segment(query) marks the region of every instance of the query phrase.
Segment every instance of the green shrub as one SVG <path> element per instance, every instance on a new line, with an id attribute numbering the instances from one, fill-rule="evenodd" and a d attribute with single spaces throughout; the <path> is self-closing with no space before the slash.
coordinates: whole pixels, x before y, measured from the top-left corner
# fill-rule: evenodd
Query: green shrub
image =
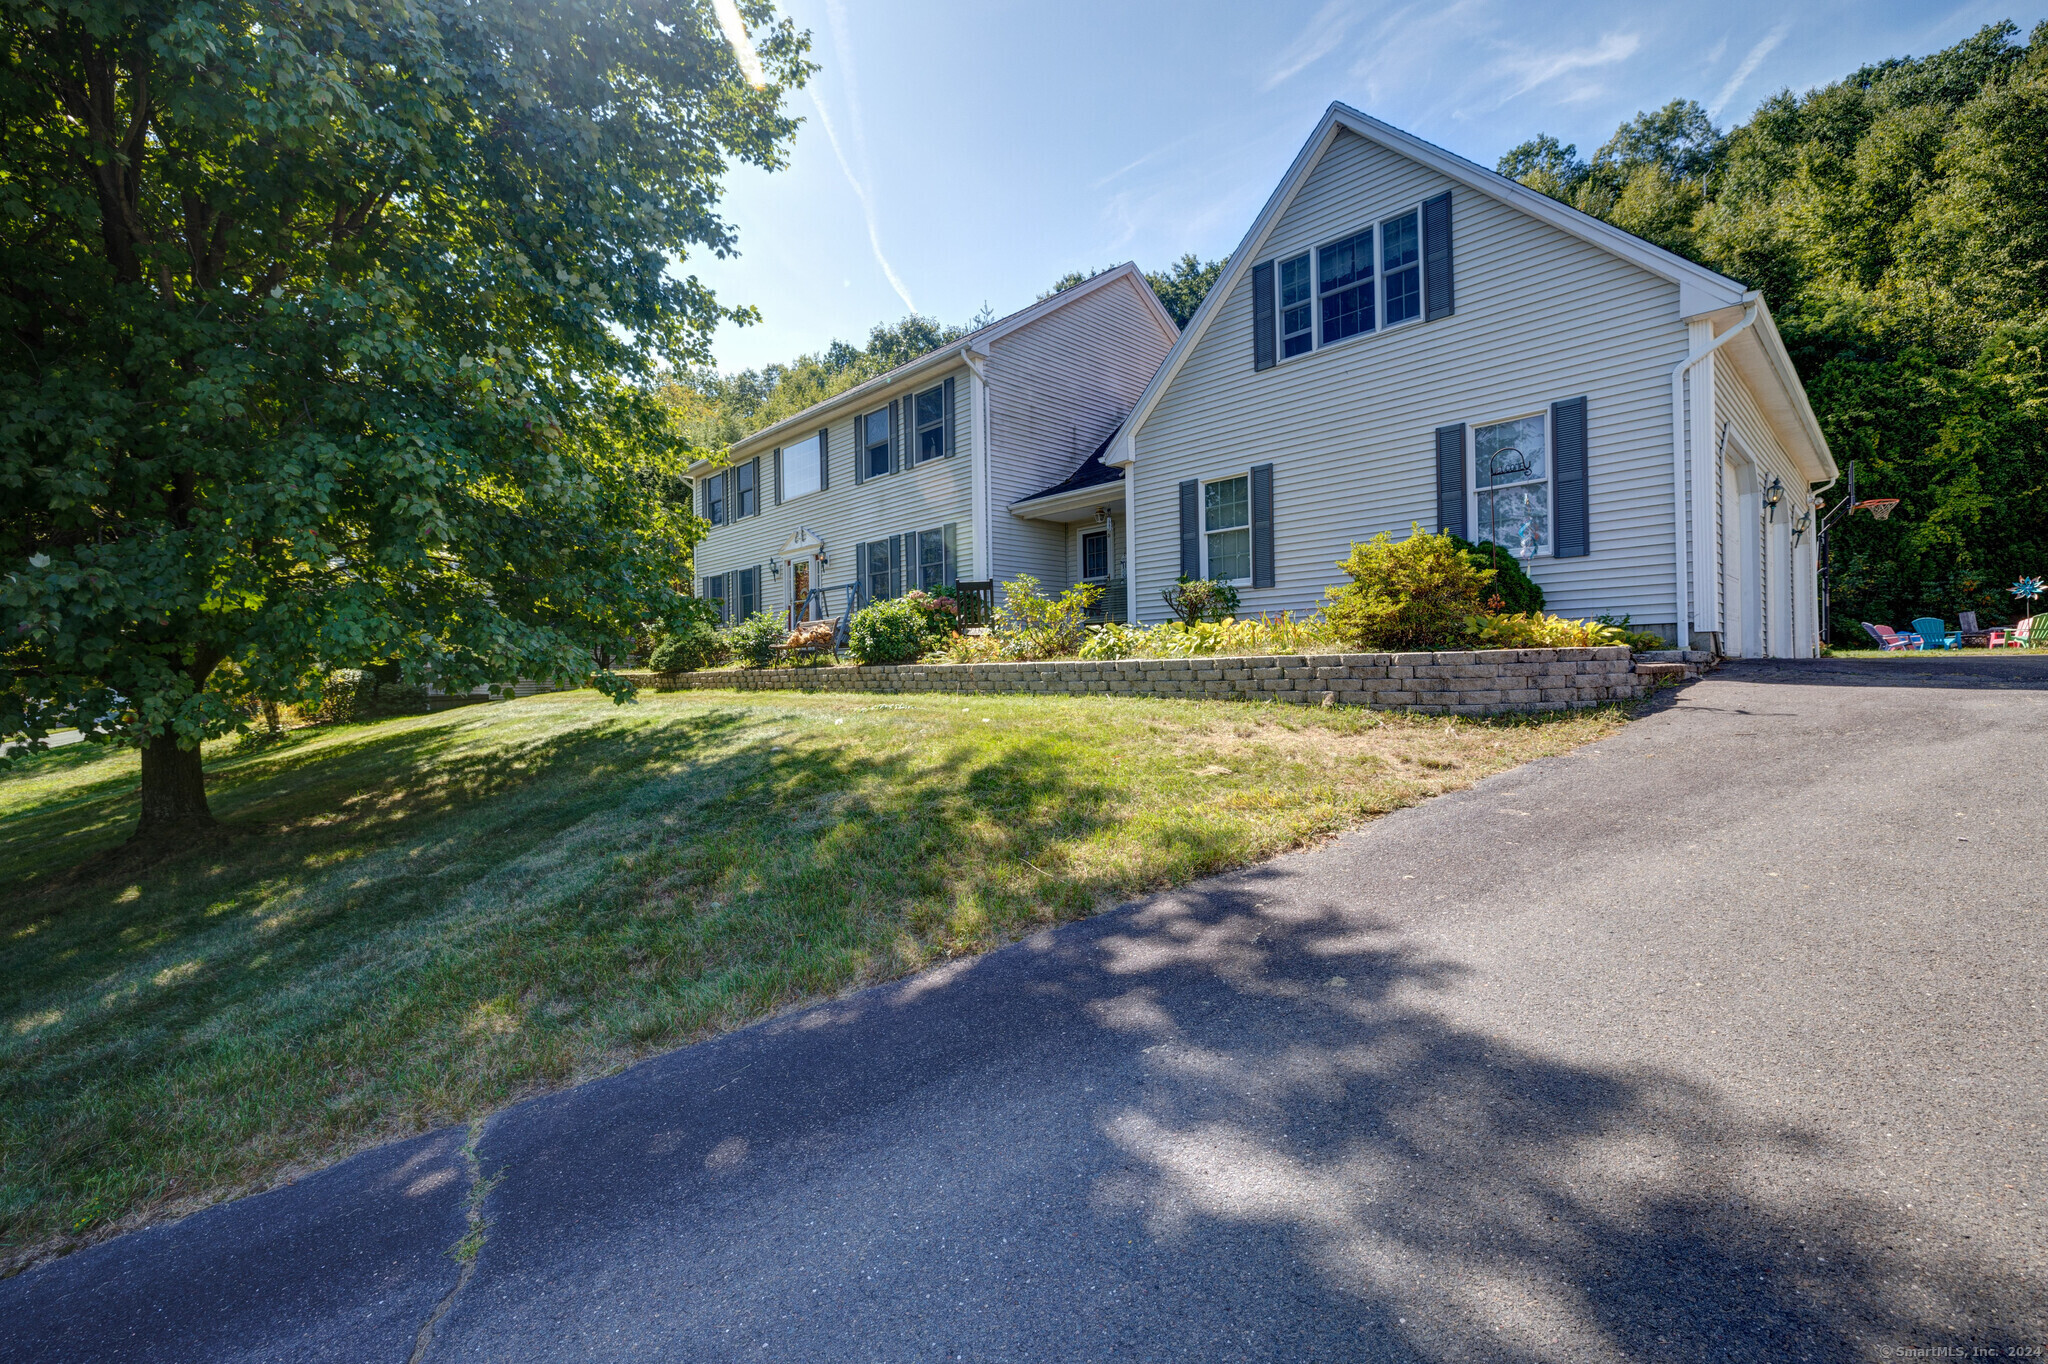
<path id="1" fill-rule="evenodd" d="M 915 661 L 951 632 L 933 623 L 933 612 L 920 602 L 905 597 L 876 602 L 856 612 L 849 621 L 849 647 L 856 661 L 864 665 L 893 664 Z"/>
<path id="2" fill-rule="evenodd" d="M 1624 643 L 1619 627 L 1593 620 L 1572 620 L 1533 611 L 1534 613 L 1486 615 L 1473 619 L 1467 643 L 1474 648 L 1558 648 L 1609 647 Z"/>
<path id="3" fill-rule="evenodd" d="M 1660 651 L 1674 647 L 1670 641 L 1655 633 L 1634 630 L 1631 626 L 1631 619 L 1627 614 L 1617 619 L 1610 615 L 1602 615 L 1594 618 L 1596 623 L 1614 628 L 1619 633 L 1612 643 L 1624 645 L 1635 652 Z"/>
<path id="4" fill-rule="evenodd" d="M 731 656 L 749 667 L 760 668 L 769 666 L 773 662 L 776 650 L 788 638 L 788 631 L 780 614 L 759 612 L 730 626 L 721 633 L 720 639 Z"/>
<path id="5" fill-rule="evenodd" d="M 667 622 L 667 629 L 662 632 L 648 654 L 648 666 L 655 671 L 666 673 L 692 671 L 712 666 L 724 660 L 729 652 L 717 629 L 717 608 L 709 601 L 692 600 L 685 603 L 682 611 Z"/>
<path id="6" fill-rule="evenodd" d="M 1326 619 L 1335 639 L 1361 649 L 1414 650 L 1460 647 L 1470 636 L 1474 619 L 1483 614 L 1495 574 L 1472 564 L 1449 534 L 1428 534 L 1413 525 L 1410 538 L 1396 544 L 1385 531 L 1366 544 L 1354 544 L 1349 557 L 1338 565 L 1352 581 L 1327 591 Z"/>
<path id="7" fill-rule="evenodd" d="M 1134 657 L 1144 646 L 1150 633 L 1145 627 L 1113 622 L 1109 622 L 1093 628 L 1077 651 L 1081 659 L 1106 661 Z"/>
<path id="8" fill-rule="evenodd" d="M 1103 588 L 1095 584 L 1076 584 L 1055 599 L 1044 597 L 1034 576 L 1022 575 L 1003 586 L 1002 603 L 996 610 L 993 632 L 1005 657 L 1022 660 L 1072 657 L 1086 640 L 1089 628 L 1086 611 L 1100 598 Z"/>
<path id="9" fill-rule="evenodd" d="M 1204 621 L 1218 622 L 1235 615 L 1240 598 L 1235 587 L 1226 581 L 1195 579 L 1183 575 L 1174 585 L 1161 591 L 1162 599 L 1180 622 L 1191 626 Z"/>
<path id="10" fill-rule="evenodd" d="M 1450 539 L 1476 568 L 1493 571 L 1492 594 L 1499 599 L 1497 606 L 1489 601 L 1490 610 L 1517 615 L 1544 612 L 1546 602 L 1542 590 L 1525 571 L 1519 558 L 1508 549 L 1489 541 L 1471 543 L 1451 534 Z"/>

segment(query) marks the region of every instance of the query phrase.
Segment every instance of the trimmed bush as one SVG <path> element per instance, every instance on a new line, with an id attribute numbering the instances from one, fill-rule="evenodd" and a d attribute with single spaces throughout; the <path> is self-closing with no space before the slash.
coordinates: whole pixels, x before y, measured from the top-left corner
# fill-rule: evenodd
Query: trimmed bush
<path id="1" fill-rule="evenodd" d="M 768 667 L 773 661 L 776 649 L 782 645 L 787 637 L 787 630 L 780 615 L 759 612 L 725 629 L 719 637 L 732 657 L 746 666 L 756 668 Z"/>
<path id="2" fill-rule="evenodd" d="M 1492 591 L 1499 603 L 1488 602 L 1494 612 L 1517 615 L 1543 612 L 1546 605 L 1543 591 L 1526 572 L 1519 558 L 1506 548 L 1489 541 L 1471 543 L 1451 534 L 1452 541 L 1475 567 L 1493 572 Z"/>
<path id="3" fill-rule="evenodd" d="M 1220 622 L 1235 615 L 1239 602 L 1238 590 L 1227 581 L 1194 579 L 1184 575 L 1172 586 L 1161 591 L 1162 600 L 1181 623 L 1192 626 L 1205 621 Z"/>
<path id="4" fill-rule="evenodd" d="M 717 609 L 708 601 L 687 601 L 682 612 L 668 623 L 669 629 L 663 633 L 648 654 L 648 666 L 655 671 L 666 673 L 692 671 L 716 665 L 727 657 L 728 649 L 717 628 Z"/>
<path id="5" fill-rule="evenodd" d="M 1415 523 L 1410 538 L 1396 544 L 1385 531 L 1366 544 L 1354 544 L 1347 559 L 1337 564 L 1352 581 L 1327 591 L 1326 621 L 1337 639 L 1365 650 L 1422 650 L 1460 647 L 1470 636 L 1474 618 L 1483 616 L 1495 574 L 1475 566 L 1449 534 L 1427 534 Z"/>
<path id="6" fill-rule="evenodd" d="M 907 663 L 920 658 L 948 632 L 934 628 L 930 612 L 921 603 L 906 597 L 880 601 L 855 612 L 849 623 L 849 647 L 856 661 L 864 665 Z"/>
<path id="7" fill-rule="evenodd" d="M 1022 575 L 1003 586 L 1002 603 L 996 610 L 993 632 L 1005 657 L 1022 661 L 1072 657 L 1088 637 L 1087 611 L 1102 595 L 1102 587 L 1095 584 L 1076 584 L 1054 599 L 1040 593 L 1038 580 L 1030 575 Z"/>

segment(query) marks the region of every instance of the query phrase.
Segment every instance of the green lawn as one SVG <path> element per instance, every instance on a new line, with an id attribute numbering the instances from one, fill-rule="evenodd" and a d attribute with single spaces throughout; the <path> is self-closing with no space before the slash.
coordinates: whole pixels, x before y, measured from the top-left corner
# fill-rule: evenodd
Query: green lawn
<path id="1" fill-rule="evenodd" d="M 1601 736 L 1624 722 L 1616 707 L 1534 720 L 1452 721 L 1239 704 L 1091 698 L 647 694 L 623 709 L 585 691 L 313 732 L 256 755 L 209 750 L 210 799 L 229 832 L 145 865 L 119 847 L 134 819 L 135 754 L 81 744 L 39 756 L 0 783 L 0 1272 L 128 1226 L 260 1186 L 379 1140 L 449 1123 L 821 996 L 993 945 L 1142 892 L 1255 859 L 1500 769 Z"/>

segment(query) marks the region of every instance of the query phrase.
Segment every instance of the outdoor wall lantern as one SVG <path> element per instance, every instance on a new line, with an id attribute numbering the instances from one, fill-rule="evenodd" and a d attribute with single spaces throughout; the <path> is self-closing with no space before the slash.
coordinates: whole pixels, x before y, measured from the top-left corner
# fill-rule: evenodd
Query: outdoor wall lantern
<path id="1" fill-rule="evenodd" d="M 1781 480 L 1775 475 L 1770 485 L 1763 490 L 1763 500 L 1769 519 L 1774 522 L 1776 511 L 1783 498 L 1785 490 Z"/>
<path id="2" fill-rule="evenodd" d="M 779 562 L 771 560 L 769 566 L 772 579 L 779 580 L 780 574 L 780 566 Z"/>
<path id="3" fill-rule="evenodd" d="M 1791 546 L 1796 549 L 1810 526 L 1812 519 L 1812 510 L 1808 509 L 1802 513 L 1799 519 L 1793 527 L 1791 534 Z"/>

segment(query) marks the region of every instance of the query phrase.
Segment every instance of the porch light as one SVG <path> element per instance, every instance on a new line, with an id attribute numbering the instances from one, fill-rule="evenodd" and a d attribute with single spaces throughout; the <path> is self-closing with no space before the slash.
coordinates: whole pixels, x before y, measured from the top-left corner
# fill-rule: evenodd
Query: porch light
<path id="1" fill-rule="evenodd" d="M 1775 475 L 1770 485 L 1763 490 L 1763 501 L 1770 520 L 1775 521 L 1775 513 L 1783 498 L 1785 490 L 1781 480 Z"/>
<path id="2" fill-rule="evenodd" d="M 1809 509 L 1803 512 L 1791 531 L 1791 546 L 1796 549 L 1810 526 L 1812 520 L 1813 510 Z"/>
<path id="3" fill-rule="evenodd" d="M 780 566 L 779 561 L 771 560 L 769 564 L 772 579 L 779 580 L 780 574 Z"/>

